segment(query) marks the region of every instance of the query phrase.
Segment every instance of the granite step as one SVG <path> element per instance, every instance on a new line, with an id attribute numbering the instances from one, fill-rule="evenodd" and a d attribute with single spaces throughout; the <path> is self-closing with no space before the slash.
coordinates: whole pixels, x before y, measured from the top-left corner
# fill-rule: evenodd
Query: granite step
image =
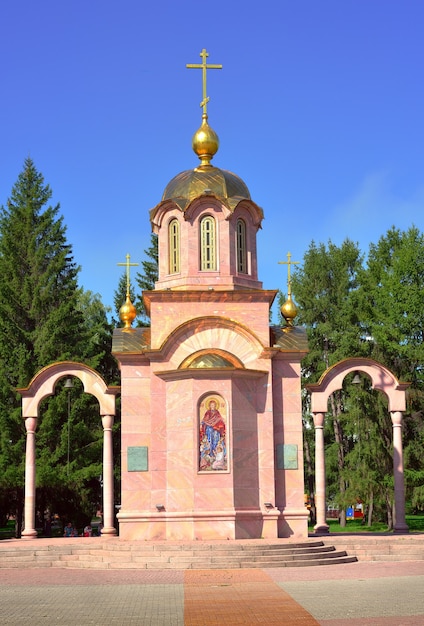
<path id="1" fill-rule="evenodd" d="M 339 550 L 345 550 L 351 554 L 355 554 L 359 561 L 424 561 L 424 534 L 418 534 L 392 536 L 384 535 L 340 536 L 336 537 L 332 536 L 328 540 Z"/>
<path id="2" fill-rule="evenodd" d="M 352 562 L 356 557 L 347 555 L 346 551 L 336 549 L 331 545 L 325 545 L 322 540 L 295 543 L 283 542 L 264 544 L 257 542 L 234 542 L 230 544 L 184 543 L 159 544 L 138 542 L 100 541 L 89 541 L 83 539 L 78 542 L 67 543 L 63 539 L 48 543 L 44 540 L 29 542 L 10 541 L 7 546 L 0 542 L 0 568 L 52 567 L 71 568 L 110 569 L 221 569 L 284 567 L 319 565 Z"/>

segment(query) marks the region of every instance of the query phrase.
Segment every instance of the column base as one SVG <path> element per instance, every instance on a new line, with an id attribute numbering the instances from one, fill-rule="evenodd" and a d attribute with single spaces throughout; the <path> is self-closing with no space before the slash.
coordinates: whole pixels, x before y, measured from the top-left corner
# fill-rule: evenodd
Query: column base
<path id="1" fill-rule="evenodd" d="M 21 538 L 24 539 L 33 539 L 38 537 L 38 534 L 36 530 L 34 529 L 27 529 L 29 530 L 24 529 L 21 534 Z"/>
<path id="2" fill-rule="evenodd" d="M 101 531 L 101 536 L 116 536 L 117 534 L 117 530 L 113 527 L 103 527 Z"/>
<path id="3" fill-rule="evenodd" d="M 409 527 L 405 524 L 398 524 L 400 525 L 395 525 L 393 531 L 394 534 L 407 534 L 411 531 L 409 531 Z"/>
<path id="4" fill-rule="evenodd" d="M 329 534 L 329 526 L 326 524 L 318 524 L 314 526 L 314 533 L 317 534 Z"/>

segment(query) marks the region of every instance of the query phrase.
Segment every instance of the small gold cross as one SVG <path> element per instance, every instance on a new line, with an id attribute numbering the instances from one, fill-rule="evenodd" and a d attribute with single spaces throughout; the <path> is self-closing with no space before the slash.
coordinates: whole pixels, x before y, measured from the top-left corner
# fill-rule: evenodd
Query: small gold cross
<path id="1" fill-rule="evenodd" d="M 301 263 L 296 261 L 291 261 L 291 256 L 292 256 L 290 252 L 288 252 L 287 255 L 287 261 L 277 262 L 280 264 L 286 264 L 288 267 L 288 284 L 287 282 L 288 290 L 288 296 L 291 296 L 291 265 L 297 264 Z"/>
<path id="2" fill-rule="evenodd" d="M 207 95 L 206 83 L 207 77 L 207 69 L 222 69 L 222 64 L 207 64 L 206 60 L 209 55 L 204 48 L 200 54 L 202 58 L 202 64 L 186 64 L 186 67 L 190 69 L 202 69 L 203 95 L 203 99 L 199 106 L 203 107 L 203 114 L 207 116 L 207 105 L 209 98 Z"/>
<path id="3" fill-rule="evenodd" d="M 139 263 L 130 263 L 130 256 L 128 253 L 126 256 L 126 262 L 124 263 L 117 263 L 118 266 L 125 266 L 126 268 L 127 288 L 126 296 L 129 297 L 130 293 L 130 267 L 134 266 L 134 267 L 139 265 Z"/>

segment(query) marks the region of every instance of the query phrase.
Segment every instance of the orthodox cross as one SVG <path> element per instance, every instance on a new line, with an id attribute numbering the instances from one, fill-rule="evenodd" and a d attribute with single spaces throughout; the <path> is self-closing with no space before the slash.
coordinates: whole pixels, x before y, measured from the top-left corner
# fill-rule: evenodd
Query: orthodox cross
<path id="1" fill-rule="evenodd" d="M 203 49 L 199 56 L 202 57 L 202 64 L 186 64 L 186 67 L 190 69 L 202 69 L 203 89 L 203 99 L 199 106 L 203 107 L 203 114 L 207 116 L 207 105 L 209 98 L 207 95 L 206 85 L 207 73 L 207 69 L 222 69 L 222 64 L 207 64 L 206 60 L 209 55 L 205 49 Z"/>
<path id="2" fill-rule="evenodd" d="M 280 264 L 286 264 L 288 267 L 288 283 L 287 281 L 288 289 L 288 296 L 291 296 L 291 265 L 297 264 L 301 263 L 299 262 L 291 261 L 291 256 L 292 256 L 290 252 L 288 252 L 287 255 L 287 261 L 277 262 Z"/>
<path id="3" fill-rule="evenodd" d="M 129 297 L 130 293 L 130 267 L 140 265 L 137 263 L 130 263 L 130 256 L 128 253 L 126 256 L 126 262 L 124 263 L 117 263 L 118 266 L 125 266 L 126 268 L 126 277 L 127 281 L 126 290 L 127 288 L 126 296 Z"/>

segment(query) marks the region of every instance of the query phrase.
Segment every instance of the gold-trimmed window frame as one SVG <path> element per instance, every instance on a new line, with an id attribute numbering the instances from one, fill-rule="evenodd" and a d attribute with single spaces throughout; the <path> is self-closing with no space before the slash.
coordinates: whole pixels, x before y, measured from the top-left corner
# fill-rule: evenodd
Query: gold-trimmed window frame
<path id="1" fill-rule="evenodd" d="M 169 264 L 168 271 L 169 269 L 169 274 L 175 274 L 180 273 L 180 224 L 177 218 L 172 218 L 168 225 L 168 248 L 169 254 L 168 258 Z"/>
<path id="2" fill-rule="evenodd" d="M 200 222 L 200 271 L 217 271 L 217 233 L 216 220 L 211 215 L 205 215 Z"/>

